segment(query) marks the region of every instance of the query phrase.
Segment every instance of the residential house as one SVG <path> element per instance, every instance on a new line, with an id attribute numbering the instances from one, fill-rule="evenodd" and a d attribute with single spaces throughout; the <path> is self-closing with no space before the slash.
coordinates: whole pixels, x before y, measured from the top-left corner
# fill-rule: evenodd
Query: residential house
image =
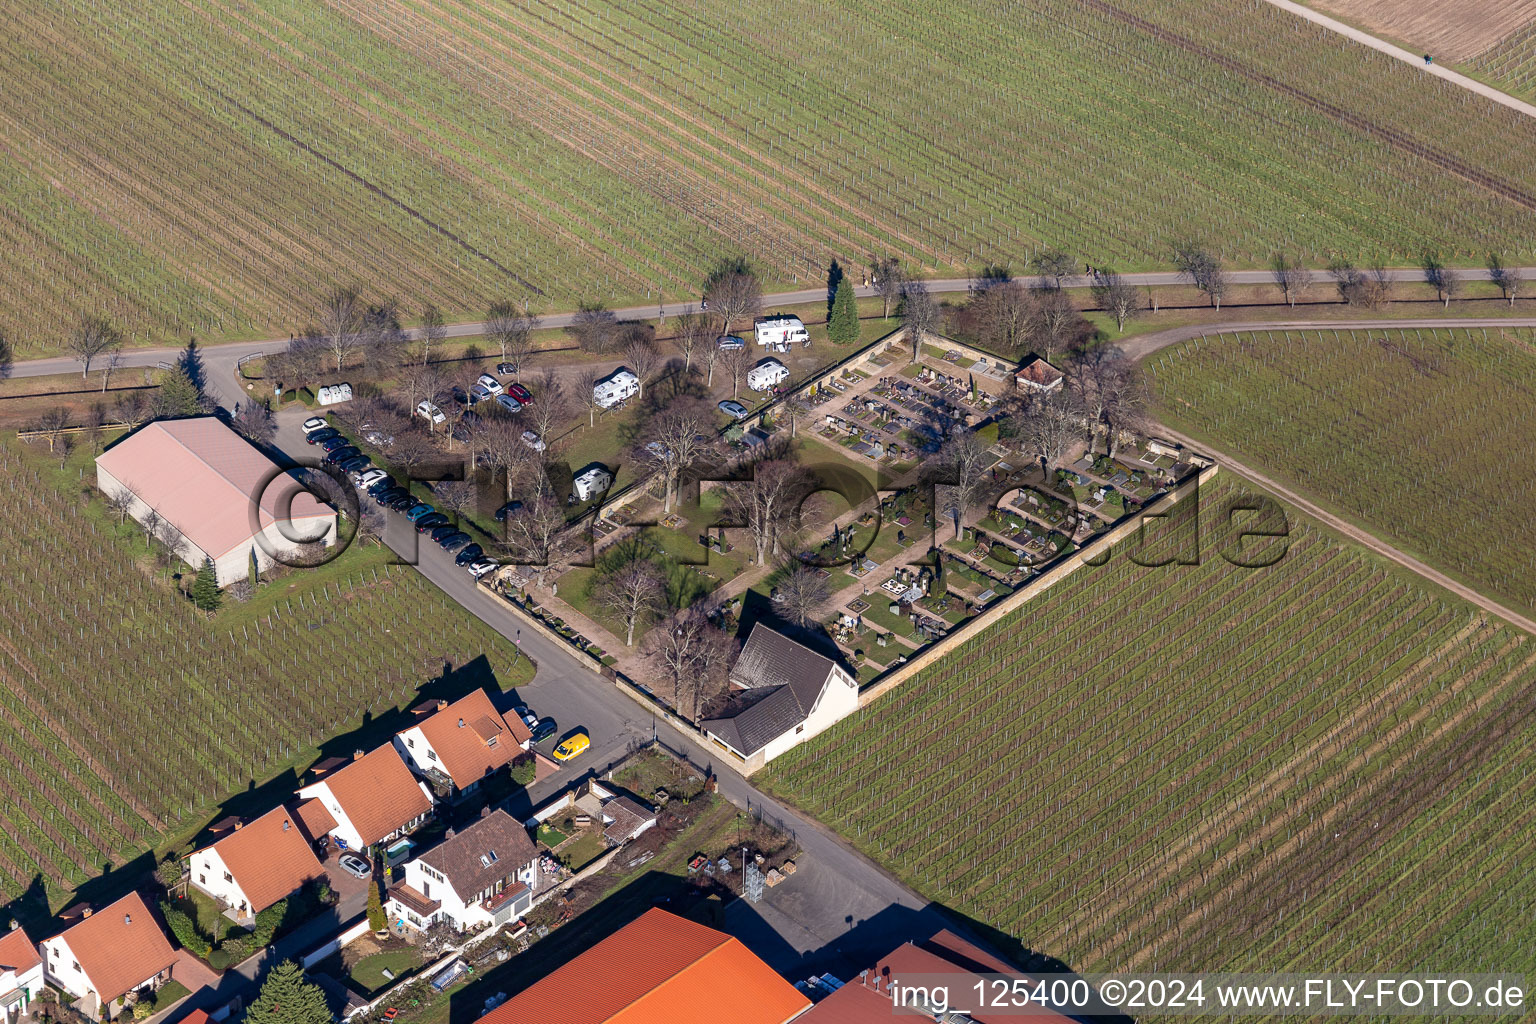
<path id="1" fill-rule="evenodd" d="M 0 939 L 0 1009 L 3 1013 L 3 1024 L 16 1024 L 19 1018 L 27 1013 L 31 1001 L 42 990 L 44 983 L 43 963 L 36 946 L 22 928 L 17 927 Z"/>
<path id="2" fill-rule="evenodd" d="M 1015 384 L 1019 389 L 1038 393 L 1054 392 L 1063 386 L 1065 373 L 1041 357 L 1036 355 L 1025 361 L 1015 373 Z"/>
<path id="3" fill-rule="evenodd" d="M 984 950 L 945 930 L 925 940 L 904 944 L 817 1003 L 797 1024 L 889 1024 L 894 1020 L 938 1020 L 937 1009 L 920 1001 L 932 986 L 948 986 L 950 1019 L 978 1024 L 1009 1024 L 1021 1020 L 1067 1021 L 1066 1015 L 1033 1002 L 992 1012 L 966 1000 L 975 996 L 977 983 L 1002 974 L 1032 984 L 1017 969 Z M 910 990 L 893 984 L 920 978 L 920 984 Z"/>
<path id="4" fill-rule="evenodd" d="M 782 753 L 820 733 L 858 708 L 858 681 L 841 665 L 759 622 L 753 629 L 728 679 L 737 692 L 730 709 L 722 716 L 699 723 L 710 740 L 744 760 L 747 772 L 754 771 Z"/>
<path id="5" fill-rule="evenodd" d="M 440 701 L 416 707 L 417 723 L 395 735 L 394 745 L 410 768 L 428 780 L 438 796 L 449 797 L 474 791 L 485 778 L 512 761 L 527 749 L 531 736 L 528 726 L 515 714 L 503 715 L 497 712 L 488 695 L 482 690 L 475 690 L 454 702 Z"/>
<path id="6" fill-rule="evenodd" d="M 307 543 L 335 544 L 337 536 L 337 512 L 320 500 L 217 417 L 154 421 L 113 445 L 96 459 L 97 485 L 105 496 L 131 494 L 130 515 L 141 524 L 152 524 L 178 556 L 192 568 L 200 568 L 206 559 L 213 560 L 221 588 L 248 578 L 252 554 L 262 570 L 298 554 Z"/>
<path id="7" fill-rule="evenodd" d="M 392 743 L 387 743 L 366 754 L 357 750 L 350 761 L 326 760 L 312 769 L 317 780 L 299 789 L 297 796 L 302 802 L 295 810 L 308 833 L 322 829 L 327 818 L 333 823 L 320 833 L 332 837 L 340 848 L 360 850 L 391 840 L 421 825 L 431 814 L 433 804 L 429 788 L 415 777 Z M 309 801 L 317 801 L 326 815 L 322 819 Z"/>
<path id="8" fill-rule="evenodd" d="M 537 876 L 538 852 L 524 825 L 500 809 L 485 814 L 468 828 L 456 833 L 450 829 L 444 841 L 403 864 L 403 879 L 390 887 L 385 911 L 402 928 L 421 929 L 442 920 L 461 931 L 488 926 L 498 926 L 521 916 L 530 909 Z"/>
<path id="9" fill-rule="evenodd" d="M 324 879 L 325 873 L 295 815 L 285 807 L 278 807 L 254 820 L 237 827 L 224 838 L 190 855 L 190 884 L 234 911 L 240 920 L 247 920 L 315 880 Z"/>
<path id="10" fill-rule="evenodd" d="M 177 955 L 141 897 L 133 892 L 96 913 L 87 908 L 82 919 L 60 934 L 42 941 L 41 946 L 45 981 L 83 1002 L 79 1007 L 88 1019 L 95 1020 L 104 1006 L 114 1018 L 123 1006 L 118 1002 L 129 994 L 153 992 L 170 978 Z"/>
<path id="11" fill-rule="evenodd" d="M 482 1017 L 481 1024 L 522 1024 L 529 1021 L 559 1021 L 563 1024 L 750 1024 L 787 1024 L 810 1008 L 810 1000 L 776 974 L 737 939 L 655 907 Z"/>

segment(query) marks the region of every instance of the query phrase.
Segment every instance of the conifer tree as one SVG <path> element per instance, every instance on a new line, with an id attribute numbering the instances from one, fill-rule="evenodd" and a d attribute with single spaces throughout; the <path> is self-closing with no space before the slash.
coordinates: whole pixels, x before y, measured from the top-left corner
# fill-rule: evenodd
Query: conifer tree
<path id="1" fill-rule="evenodd" d="M 841 345 L 850 345 L 858 340 L 860 329 L 852 282 L 847 277 L 843 277 L 836 286 L 828 327 L 829 336 L 834 343 Z"/>
<path id="2" fill-rule="evenodd" d="M 286 960 L 273 967 L 246 1014 L 247 1024 L 330 1024 L 332 1017 L 323 992 L 316 984 L 307 980 L 299 964 L 292 960 Z"/>
<path id="3" fill-rule="evenodd" d="M 192 586 L 192 598 L 195 605 L 200 609 L 211 612 L 218 608 L 221 598 L 215 567 L 211 559 L 206 559 L 199 569 Z"/>

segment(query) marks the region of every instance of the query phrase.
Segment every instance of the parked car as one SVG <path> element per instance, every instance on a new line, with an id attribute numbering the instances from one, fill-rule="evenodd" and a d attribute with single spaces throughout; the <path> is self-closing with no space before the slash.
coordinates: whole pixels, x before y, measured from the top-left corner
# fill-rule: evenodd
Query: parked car
<path id="1" fill-rule="evenodd" d="M 408 510 L 415 506 L 418 502 L 414 495 L 403 489 L 401 494 L 395 497 L 387 503 L 388 507 L 396 511 L 403 512 Z"/>
<path id="2" fill-rule="evenodd" d="M 435 512 L 435 508 L 429 504 L 422 502 L 409 509 L 406 513 L 406 517 L 414 523 L 419 521 L 426 516 Z"/>
<path id="3" fill-rule="evenodd" d="M 532 430 L 524 430 L 520 436 L 522 443 L 537 452 L 542 452 L 546 450 L 547 446 L 538 433 Z"/>
<path id="4" fill-rule="evenodd" d="M 724 335 L 717 338 L 717 346 L 719 350 L 724 351 L 740 350 L 745 348 L 746 344 L 742 337 L 731 335 Z"/>
<path id="5" fill-rule="evenodd" d="M 339 469 L 349 474 L 359 474 L 371 467 L 371 460 L 367 455 L 359 454 L 337 464 Z"/>
<path id="6" fill-rule="evenodd" d="M 351 442 L 349 440 L 338 433 L 333 431 L 330 436 L 320 438 L 311 442 L 318 445 L 326 452 L 330 452 L 342 447 L 350 446 Z"/>
<path id="7" fill-rule="evenodd" d="M 459 532 L 457 526 L 452 524 L 440 525 L 430 530 L 429 535 L 434 542 L 440 542 L 449 537 Z"/>
<path id="8" fill-rule="evenodd" d="M 471 576 L 477 580 L 494 571 L 500 567 L 500 563 L 490 560 L 478 560 L 467 565 L 467 570 Z"/>
<path id="9" fill-rule="evenodd" d="M 531 727 L 531 742 L 540 742 L 556 733 L 558 728 L 554 718 L 544 717 Z"/>
<path id="10" fill-rule="evenodd" d="M 482 373 L 477 379 L 476 383 L 492 395 L 500 395 L 506 390 L 497 378 L 490 374 Z"/>
<path id="11" fill-rule="evenodd" d="M 323 461 L 332 465 L 338 465 L 361 455 L 360 450 L 350 444 L 330 451 L 324 456 Z"/>
<path id="12" fill-rule="evenodd" d="M 435 511 L 412 520 L 418 533 L 426 533 L 431 530 L 449 523 L 449 517 L 440 512 Z"/>
<path id="13" fill-rule="evenodd" d="M 530 391 L 525 387 L 519 383 L 514 383 L 506 387 L 506 392 L 512 396 L 524 406 L 529 405 L 533 403 L 533 397 Z"/>
<path id="14" fill-rule="evenodd" d="M 383 489 L 374 495 L 377 504 L 383 507 L 392 507 L 392 502 L 403 496 L 409 496 L 409 492 L 402 487 L 396 486 Z"/>
<path id="15" fill-rule="evenodd" d="M 385 475 L 375 482 L 369 485 L 367 489 L 370 496 L 376 497 L 385 491 L 395 489 L 401 486 L 390 477 Z"/>
<path id="16" fill-rule="evenodd" d="M 466 533 L 460 531 L 456 531 L 438 541 L 439 546 L 450 552 L 472 541 L 472 537 Z"/>
<path id="17" fill-rule="evenodd" d="M 318 445 L 328 440 L 339 438 L 341 437 L 340 432 L 328 426 L 319 430 L 306 434 L 306 441 L 312 445 Z"/>
<path id="18" fill-rule="evenodd" d="M 587 750 L 590 746 L 590 739 L 586 731 L 578 731 L 566 739 L 554 749 L 553 756 L 558 760 L 564 761 L 571 760 Z"/>
<path id="19" fill-rule="evenodd" d="M 377 483 L 388 479 L 388 475 L 384 470 L 374 467 L 361 472 L 357 480 L 357 485 L 360 489 L 369 490 Z"/>
<path id="20" fill-rule="evenodd" d="M 530 728 L 537 723 L 538 717 L 526 705 L 518 704 L 512 707 L 511 711 L 527 724 Z"/>
<path id="21" fill-rule="evenodd" d="M 302 426 L 303 432 L 308 435 L 330 427 L 327 419 L 323 417 L 310 417 L 303 422 Z"/>
<path id="22" fill-rule="evenodd" d="M 504 522 L 510 514 L 520 510 L 523 506 L 523 502 L 515 500 L 506 503 L 495 511 L 493 515 L 494 519 L 498 522 Z"/>
<path id="23" fill-rule="evenodd" d="M 468 394 L 467 404 L 472 406 L 481 402 L 490 400 L 494 394 L 478 382 L 470 387 Z"/>
<path id="24" fill-rule="evenodd" d="M 502 394 L 495 397 L 498 404 L 508 411 L 514 413 L 519 412 L 524 408 L 518 400 L 507 394 Z"/>
<path id="25" fill-rule="evenodd" d="M 497 374 L 504 375 L 515 374 L 518 370 L 517 364 L 509 361 L 505 361 L 497 364 L 495 369 Z"/>
<path id="26" fill-rule="evenodd" d="M 416 408 L 416 415 L 428 419 L 431 424 L 436 425 L 446 421 L 446 416 L 440 408 L 432 402 L 424 400 Z"/>
<path id="27" fill-rule="evenodd" d="M 360 879 L 366 879 L 372 874 L 369 864 L 356 854 L 348 853 L 342 855 L 337 864 L 348 873 Z"/>
<path id="28" fill-rule="evenodd" d="M 456 556 L 455 561 L 457 565 L 464 566 L 480 559 L 484 553 L 482 548 L 477 544 L 471 544 L 461 550 Z"/>
<path id="29" fill-rule="evenodd" d="M 746 418 L 749 414 L 748 409 L 738 402 L 730 400 L 726 400 L 718 403 L 717 408 L 723 413 L 739 421 Z"/>

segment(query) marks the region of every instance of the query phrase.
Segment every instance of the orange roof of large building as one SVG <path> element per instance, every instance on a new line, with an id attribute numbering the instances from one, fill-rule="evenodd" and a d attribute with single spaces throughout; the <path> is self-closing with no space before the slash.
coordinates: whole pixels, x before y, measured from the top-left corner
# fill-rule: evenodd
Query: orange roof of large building
<path id="1" fill-rule="evenodd" d="M 139 497 L 199 549 L 215 559 L 249 542 L 252 537 L 279 517 L 296 522 L 333 519 L 336 513 L 290 477 L 284 477 L 279 467 L 215 416 L 154 422 L 118 442 L 96 459 L 97 465 Z M 310 536 L 316 529 L 308 525 L 294 525 L 297 536 Z"/>
<path id="2" fill-rule="evenodd" d="M 56 937 L 63 939 L 103 1003 L 113 1000 L 170 967 L 176 961 L 176 954 L 147 906 L 137 893 L 130 893 L 109 906 L 86 917 Z"/>
<path id="3" fill-rule="evenodd" d="M 18 927 L 0 938 L 0 971 L 9 971 L 19 975 L 39 965 L 41 961 L 35 945 L 22 928 Z"/>
<path id="4" fill-rule="evenodd" d="M 770 969 L 735 938 L 659 909 L 653 909 L 483 1017 L 482 1024 L 521 1024 L 528 1021 L 559 1021 L 563 1024 L 785 1024 L 810 1006 L 810 1000 Z"/>
<path id="5" fill-rule="evenodd" d="M 325 783 L 359 834 L 364 846 L 372 845 L 431 809 L 431 802 L 393 744 L 385 744 L 319 779 Z"/>
<path id="6" fill-rule="evenodd" d="M 256 914 L 302 888 L 309 881 L 325 877 L 324 870 L 304 834 L 286 807 L 278 807 L 243 826 L 212 845 L 250 903 L 250 913 Z"/>
<path id="7" fill-rule="evenodd" d="M 496 711 L 488 695 L 478 688 L 420 721 L 418 726 L 456 786 L 463 788 L 481 779 L 490 772 L 509 763 L 523 752 L 522 744 L 530 738 L 528 726 L 516 715 L 503 716 Z"/>

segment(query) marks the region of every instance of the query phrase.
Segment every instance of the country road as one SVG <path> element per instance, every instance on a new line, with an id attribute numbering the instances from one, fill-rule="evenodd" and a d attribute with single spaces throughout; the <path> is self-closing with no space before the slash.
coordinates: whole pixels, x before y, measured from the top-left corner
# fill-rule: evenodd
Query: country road
<path id="1" fill-rule="evenodd" d="M 289 345 L 288 337 L 207 345 L 200 349 L 210 378 L 226 378 L 234 374 L 238 361 L 249 356 L 280 351 Z M 28 377 L 81 371 L 80 363 L 69 355 L 14 362 L 11 376 Z M 174 360 L 183 350 L 179 347 L 127 348 L 120 353 L 117 368 L 154 367 L 158 362 Z M 612 311 L 620 319 L 652 319 L 663 313 L 670 318 L 698 308 L 697 302 L 674 302 L 658 305 L 628 307 Z M 761 301 L 766 312 L 781 306 L 799 305 L 827 299 L 825 287 L 766 294 Z M 1165 286 L 1189 283 L 1188 278 L 1175 271 L 1124 273 L 1122 279 L 1138 286 Z M 1228 270 L 1228 285 L 1272 285 L 1275 277 L 1270 270 Z M 970 278 L 950 278 L 923 282 L 931 292 L 948 294 L 968 292 L 974 283 Z M 448 325 L 446 335 L 453 338 L 483 336 L 485 323 L 477 321 Z M 1418 268 L 1390 268 L 1386 274 L 1393 282 L 1423 282 L 1423 271 Z M 573 311 L 540 316 L 541 328 L 563 328 L 571 325 L 576 315 Z M 1094 279 L 1086 274 L 1066 277 L 1061 282 L 1064 288 L 1079 289 L 1092 287 Z M 1489 281 L 1486 268 L 1458 269 L 1459 278 L 1466 281 Z M 1509 268 L 1510 273 L 1523 280 L 1536 280 L 1536 267 Z M 879 297 L 874 286 L 855 285 L 856 296 L 863 298 Z M 1032 287 L 1044 287 L 1046 278 L 1025 276 L 1017 279 Z M 99 356 L 92 369 L 101 368 Z M 414 329 L 405 333 L 414 338 Z"/>

